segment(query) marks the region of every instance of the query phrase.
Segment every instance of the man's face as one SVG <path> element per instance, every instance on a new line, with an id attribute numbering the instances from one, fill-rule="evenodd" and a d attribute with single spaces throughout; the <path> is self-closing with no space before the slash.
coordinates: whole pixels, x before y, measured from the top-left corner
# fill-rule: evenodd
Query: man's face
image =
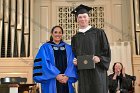
<path id="1" fill-rule="evenodd" d="M 82 13 L 84 14 L 79 14 L 77 17 L 77 21 L 79 24 L 80 28 L 83 28 L 88 26 L 89 22 L 89 17 L 87 13 Z"/>

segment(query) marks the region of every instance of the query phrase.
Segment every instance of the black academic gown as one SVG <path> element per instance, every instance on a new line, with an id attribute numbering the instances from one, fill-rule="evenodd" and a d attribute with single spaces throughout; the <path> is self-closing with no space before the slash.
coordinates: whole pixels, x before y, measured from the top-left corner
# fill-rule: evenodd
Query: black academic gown
<path id="1" fill-rule="evenodd" d="M 100 62 L 98 63 L 96 63 L 96 65 L 95 69 L 81 70 L 78 71 L 79 77 L 79 82 L 78 80 L 79 86 L 78 84 L 79 88 L 78 87 L 79 92 L 77 93 L 107 93 L 108 89 L 107 78 L 107 70 L 108 70 L 111 58 L 110 46 L 109 45 L 105 32 L 101 29 L 93 28 L 93 27 L 84 33 L 80 32 L 79 32 L 75 35 L 72 38 L 71 44 L 72 44 L 73 51 L 75 55 L 75 56 L 86 55 L 94 55 L 99 57 L 100 58 Z"/>
<path id="2" fill-rule="evenodd" d="M 51 42 L 48 42 L 52 44 L 52 47 L 54 52 L 55 62 L 55 66 L 59 69 L 60 73 L 60 74 L 64 74 L 67 67 L 67 59 L 65 45 L 63 45 L 59 47 L 57 47 L 55 43 Z M 57 91 L 57 93 L 69 93 L 68 84 L 69 83 L 64 84 L 60 83 L 57 79 L 56 81 Z M 62 43 L 61 41 L 60 43 Z"/>
<path id="3" fill-rule="evenodd" d="M 119 84 L 120 88 L 119 90 L 122 92 L 120 93 L 129 93 L 129 92 L 132 88 L 132 78 L 131 80 L 130 75 L 125 74 L 125 77 L 121 76 L 123 75 L 117 77 L 117 79 L 113 80 L 114 73 L 112 74 L 111 74 L 108 76 L 109 80 L 109 93 L 116 93 L 116 90 L 118 86 L 118 79 L 119 81 L 120 86 Z"/>

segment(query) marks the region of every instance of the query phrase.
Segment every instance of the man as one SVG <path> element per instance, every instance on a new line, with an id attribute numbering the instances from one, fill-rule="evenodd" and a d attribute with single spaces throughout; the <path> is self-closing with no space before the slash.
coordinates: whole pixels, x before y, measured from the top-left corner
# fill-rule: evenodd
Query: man
<path id="1" fill-rule="evenodd" d="M 84 69 L 79 69 L 78 71 L 79 79 L 78 83 L 79 85 L 78 89 L 78 93 L 106 93 L 108 92 L 107 77 L 107 70 L 108 70 L 111 58 L 111 53 L 109 45 L 108 40 L 105 33 L 103 29 L 100 29 L 92 27 L 89 25 L 89 21 L 90 19 L 88 13 L 92 8 L 81 4 L 75 9 L 74 9 L 71 13 L 75 14 L 77 21 L 79 25 L 79 32 L 75 35 L 72 38 L 71 44 L 73 49 L 73 51 L 76 57 L 86 55 L 95 55 L 90 59 L 94 60 L 91 62 L 94 62 L 95 66 L 94 68 Z M 74 59 L 73 62 L 76 66 L 78 63 L 78 61 L 75 57 L 75 61 Z"/>

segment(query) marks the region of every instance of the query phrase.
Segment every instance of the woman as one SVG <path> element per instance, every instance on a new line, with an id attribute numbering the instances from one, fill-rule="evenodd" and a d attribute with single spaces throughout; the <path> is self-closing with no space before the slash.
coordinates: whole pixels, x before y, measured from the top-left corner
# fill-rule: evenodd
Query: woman
<path id="1" fill-rule="evenodd" d="M 125 69 L 123 67 L 122 63 L 118 62 L 114 63 L 113 67 L 113 71 L 114 73 L 109 75 L 109 93 L 129 93 L 129 89 L 130 91 L 132 87 L 132 81 L 131 76 L 125 73 Z"/>
<path id="2" fill-rule="evenodd" d="M 46 43 L 41 46 L 34 61 L 34 65 L 33 76 L 34 81 L 37 82 L 41 83 L 41 85 L 42 93 L 74 93 L 74 89 L 73 88 L 72 83 L 76 82 L 77 78 L 76 69 L 73 63 L 74 56 L 72 52 L 71 46 L 62 41 L 63 30 L 62 27 L 58 26 L 54 26 L 51 31 L 51 36 L 50 41 Z"/>

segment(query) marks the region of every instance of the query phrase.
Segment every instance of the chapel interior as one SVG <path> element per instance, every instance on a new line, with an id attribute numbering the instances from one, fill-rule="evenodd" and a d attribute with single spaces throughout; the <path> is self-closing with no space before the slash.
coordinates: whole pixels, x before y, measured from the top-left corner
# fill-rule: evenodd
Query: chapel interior
<path id="1" fill-rule="evenodd" d="M 140 4 L 140 0 L 0 0 L 0 78 L 11 77 L 21 77 L 27 79 L 26 84 L 33 84 L 32 71 L 33 73 L 33 62 L 37 52 L 40 46 L 45 42 L 49 41 L 51 28 L 56 25 L 60 25 L 64 29 L 64 33 L 63 40 L 70 44 L 72 35 L 75 35 L 78 29 L 78 25 L 75 21 L 75 16 L 71 12 L 75 7 L 81 4 L 87 5 L 93 8 L 90 12 L 89 17 L 90 15 L 90 25 L 95 27 L 104 29 L 109 41 L 111 49 L 111 63 L 108 72 L 108 74 L 112 73 L 112 65 L 116 62 L 122 62 L 126 69 L 126 73 L 132 75 L 136 76 L 136 79 L 134 87 L 135 89 L 135 93 L 140 93 Z"/>

